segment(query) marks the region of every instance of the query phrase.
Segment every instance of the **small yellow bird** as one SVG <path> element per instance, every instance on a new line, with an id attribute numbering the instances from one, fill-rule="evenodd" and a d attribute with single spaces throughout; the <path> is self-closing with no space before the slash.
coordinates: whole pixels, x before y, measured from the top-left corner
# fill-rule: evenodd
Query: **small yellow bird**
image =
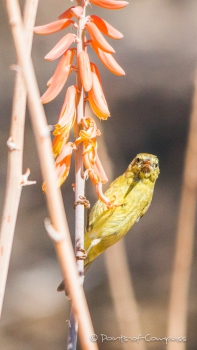
<path id="1" fill-rule="evenodd" d="M 128 167 L 124 174 L 120 176 L 112 182 L 105 194 L 112 202 L 115 195 L 115 203 L 119 205 L 110 209 L 100 200 L 97 201 L 93 207 L 90 213 L 89 227 L 84 236 L 84 247 L 86 252 L 86 256 L 84 264 L 86 271 L 95 258 L 112 245 L 119 241 L 129 230 L 146 212 L 151 204 L 155 183 L 160 172 L 158 158 L 154 155 L 143 153 L 139 153 L 133 160 Z M 64 284 L 63 282 L 58 286 L 58 291 L 64 290 Z"/>

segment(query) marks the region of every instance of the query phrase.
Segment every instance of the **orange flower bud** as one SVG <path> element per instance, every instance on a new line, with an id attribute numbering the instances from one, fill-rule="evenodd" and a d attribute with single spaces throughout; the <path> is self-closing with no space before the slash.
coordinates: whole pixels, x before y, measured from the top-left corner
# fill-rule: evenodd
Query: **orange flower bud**
<path id="1" fill-rule="evenodd" d="M 53 100 L 59 93 L 62 89 L 66 82 L 68 77 L 71 72 L 71 64 L 75 53 L 75 49 L 71 49 L 67 50 L 65 54 L 64 54 L 59 62 L 54 74 L 48 82 L 47 84 L 49 87 L 46 91 L 42 96 L 40 101 L 44 104 L 49 102 Z"/>
<path id="2" fill-rule="evenodd" d="M 95 114 L 99 119 L 106 120 L 110 115 L 105 97 L 100 83 L 98 78 L 96 74 L 92 72 L 92 88 L 88 93 L 88 98 L 91 108 Z"/>
<path id="3" fill-rule="evenodd" d="M 76 35 L 72 33 L 69 33 L 65 35 L 55 46 L 45 57 L 46 60 L 52 61 L 58 58 L 67 50 L 77 37 Z"/>
<path id="4" fill-rule="evenodd" d="M 124 71 L 119 65 L 112 55 L 108 53 L 103 51 L 96 46 L 92 41 L 91 44 L 91 45 L 95 52 L 98 56 L 103 64 L 104 64 L 106 68 L 112 72 L 112 73 L 116 75 L 121 76 L 125 75 L 125 73 Z"/>
<path id="5" fill-rule="evenodd" d="M 107 22 L 101 18 L 95 15 L 91 15 L 90 17 L 90 21 L 94 23 L 98 28 L 98 29 L 106 35 L 114 39 L 120 39 L 124 36 L 122 34 Z"/>
<path id="6" fill-rule="evenodd" d="M 78 68 L 81 81 L 82 84 L 85 91 L 89 91 L 91 89 L 92 85 L 92 75 L 90 65 L 89 57 L 87 53 L 83 49 L 79 54 L 77 60 L 78 58 Z"/>
<path id="7" fill-rule="evenodd" d="M 80 6 L 73 6 L 71 7 L 59 16 L 59 19 L 67 18 L 68 19 L 74 17 L 75 17 L 79 18 L 83 13 L 83 8 Z"/>
<path id="8" fill-rule="evenodd" d="M 86 29 L 87 29 L 90 36 L 94 44 L 104 51 L 109 53 L 113 53 L 115 52 L 114 50 L 109 44 L 103 36 L 100 31 L 95 24 L 91 22 L 87 22 L 86 25 Z"/>
<path id="9" fill-rule="evenodd" d="M 35 34 L 44 35 L 52 34 L 61 30 L 67 27 L 72 23 L 73 25 L 74 21 L 73 20 L 67 19 L 63 19 L 56 21 L 45 25 L 39 26 L 34 27 L 34 32 Z"/>
<path id="10" fill-rule="evenodd" d="M 112 9 L 114 10 L 123 8 L 129 4 L 129 2 L 125 1 L 106 0 L 88 0 L 93 4 L 99 6 L 103 8 Z"/>

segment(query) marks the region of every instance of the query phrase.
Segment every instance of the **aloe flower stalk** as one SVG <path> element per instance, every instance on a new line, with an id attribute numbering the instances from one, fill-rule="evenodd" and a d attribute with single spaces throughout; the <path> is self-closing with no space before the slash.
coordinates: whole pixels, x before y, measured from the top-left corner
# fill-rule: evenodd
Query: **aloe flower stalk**
<path id="1" fill-rule="evenodd" d="M 85 14 L 86 7 L 89 3 L 95 5 L 108 9 L 115 10 L 123 8 L 129 3 L 125 1 L 109 0 L 91 0 L 87 1 L 77 0 L 77 6 L 72 6 L 60 15 L 58 20 L 42 26 L 35 27 L 34 32 L 40 35 L 49 35 L 65 29 L 71 27 L 71 31 L 64 35 L 45 57 L 46 61 L 51 61 L 61 58 L 53 75 L 47 83 L 47 89 L 40 99 L 43 104 L 48 103 L 54 99 L 62 90 L 68 81 L 71 74 L 76 74 L 76 85 L 68 86 L 60 113 L 53 133 L 54 137 L 53 142 L 53 154 L 55 158 L 55 163 L 57 179 L 57 186 L 61 186 L 68 176 L 70 168 L 73 151 L 75 150 L 75 183 L 74 185 L 76 206 L 75 213 L 75 250 L 84 247 L 84 207 L 76 204 L 83 204 L 77 199 L 84 198 L 84 181 L 88 176 L 94 185 L 99 199 L 104 202 L 108 208 L 117 207 L 115 195 L 110 199 L 105 196 L 102 191 L 102 185 L 108 181 L 105 171 L 99 158 L 97 139 L 101 134 L 94 119 L 86 115 L 86 106 L 87 100 L 96 117 L 100 120 L 107 120 L 110 115 L 109 108 L 104 93 L 101 79 L 98 67 L 94 63 L 90 61 L 88 53 L 89 48 L 93 49 L 103 64 L 109 71 L 118 76 L 125 75 L 124 71 L 115 60 L 113 56 L 115 52 L 104 36 L 117 40 L 121 39 L 123 35 L 105 20 L 95 15 L 87 16 Z M 71 310 L 70 325 L 68 339 L 67 349 L 76 349 L 77 333 L 77 323 Z M 77 267 L 82 284 L 83 278 L 84 265 L 83 261 L 77 260 Z M 75 141 L 69 141 L 71 131 L 74 126 Z M 83 164 L 85 168 L 84 179 L 82 177 Z M 46 191 L 46 186 L 43 182 L 43 191 Z"/>
<path id="2" fill-rule="evenodd" d="M 72 150 L 77 148 L 82 142 L 84 151 L 82 155 L 84 165 L 86 169 L 86 173 L 94 184 L 99 198 L 109 206 L 115 206 L 115 202 L 111 202 L 102 194 L 102 184 L 107 182 L 107 177 L 102 166 L 98 153 L 97 136 L 100 136 L 94 120 L 86 114 L 85 106 L 87 100 L 96 117 L 102 120 L 107 120 L 110 115 L 109 108 L 104 93 L 98 68 L 94 63 L 90 61 L 88 53 L 89 44 L 104 65 L 109 71 L 118 76 L 125 75 L 124 71 L 116 61 L 113 56 L 115 52 L 113 48 L 105 39 L 104 35 L 116 40 L 121 39 L 123 36 L 120 32 L 105 20 L 95 15 L 85 16 L 85 9 L 89 2 L 97 6 L 112 10 L 117 10 L 125 7 L 129 3 L 125 1 L 109 0 L 90 0 L 86 2 L 82 2 L 83 6 L 72 6 L 60 15 L 58 20 L 42 26 L 38 26 L 33 29 L 35 33 L 41 35 L 49 35 L 65 29 L 71 27 L 72 31 L 64 35 L 45 57 L 46 61 L 52 61 L 61 58 L 53 75 L 47 84 L 47 89 L 40 99 L 43 104 L 48 103 L 54 99 L 62 90 L 69 79 L 70 73 L 78 74 L 79 84 L 68 87 L 66 93 L 64 101 L 59 115 L 59 119 L 55 126 L 53 144 L 53 153 L 56 160 L 57 178 L 57 186 L 62 185 L 68 176 L 69 172 L 72 155 Z M 83 89 L 83 93 L 84 115 L 81 121 L 81 131 L 74 142 L 69 142 L 70 132 L 76 121 L 77 106 Z M 79 41 L 77 34 L 80 19 L 83 20 L 81 51 L 77 53 L 76 46 Z M 60 171 L 60 163 L 64 169 Z M 43 183 L 43 191 L 46 187 Z M 76 34 L 73 32 L 76 28 Z"/>

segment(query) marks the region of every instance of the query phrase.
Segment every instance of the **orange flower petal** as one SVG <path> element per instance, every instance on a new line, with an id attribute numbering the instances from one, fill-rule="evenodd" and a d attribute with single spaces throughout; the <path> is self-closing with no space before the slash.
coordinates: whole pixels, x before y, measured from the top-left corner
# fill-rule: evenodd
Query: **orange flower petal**
<path id="1" fill-rule="evenodd" d="M 60 113 L 58 124 L 55 125 L 55 129 L 53 133 L 55 136 L 63 134 L 64 136 L 69 133 L 75 121 L 76 115 L 76 97 L 77 91 L 75 86 L 70 86 L 67 90 L 65 99 L 62 107 Z"/>
<path id="2" fill-rule="evenodd" d="M 112 9 L 114 10 L 123 8 L 129 4 L 129 2 L 125 1 L 106 0 L 88 0 L 93 4 L 103 8 Z"/>
<path id="3" fill-rule="evenodd" d="M 97 47 L 96 46 L 92 41 L 91 44 L 91 45 L 95 52 L 98 56 L 103 64 L 104 64 L 106 68 L 112 72 L 112 73 L 116 75 L 121 76 L 125 75 L 125 74 L 124 70 L 120 67 L 116 60 L 114 59 L 112 55 L 108 53 L 103 51 Z"/>
<path id="4" fill-rule="evenodd" d="M 62 89 L 66 82 L 70 73 L 70 65 L 62 67 L 61 68 L 61 74 L 57 74 L 54 78 L 53 81 L 45 93 L 42 95 L 41 100 L 42 103 L 45 104 L 53 100 L 59 93 Z"/>
<path id="5" fill-rule="evenodd" d="M 69 173 L 70 168 L 71 158 L 73 150 L 73 145 L 70 141 L 69 143 L 65 145 L 59 157 L 56 158 L 55 164 L 57 179 L 57 187 L 61 186 L 66 179 Z M 42 186 L 42 189 L 45 193 L 46 191 L 46 183 L 44 182 Z"/>
<path id="6" fill-rule="evenodd" d="M 113 201 L 110 201 L 110 199 L 106 197 L 103 193 L 102 188 L 102 183 L 100 182 L 95 185 L 97 194 L 99 198 L 102 202 L 106 204 L 107 208 L 110 209 L 117 207 L 119 205 L 114 204 L 114 202 L 116 198 L 115 195 Z"/>
<path id="7" fill-rule="evenodd" d="M 100 136 L 101 134 L 100 130 L 98 129 L 95 121 L 90 117 L 86 117 L 81 120 L 81 123 L 87 131 L 83 130 L 81 130 L 79 134 L 82 135 L 84 134 L 82 133 L 87 133 L 88 136 L 89 134 L 91 138 L 95 138 L 96 136 Z"/>
<path id="8" fill-rule="evenodd" d="M 63 66 L 63 60 L 64 62 L 65 67 L 67 65 L 71 65 L 73 60 L 73 58 L 76 52 L 76 48 L 71 48 L 69 49 L 64 53 L 62 58 L 60 60 L 53 75 L 48 81 L 46 85 L 48 87 L 50 86 L 55 76 L 56 72 L 59 68 L 58 69 L 59 65 L 62 66 Z"/>
<path id="9" fill-rule="evenodd" d="M 83 12 L 83 8 L 80 6 L 75 6 L 71 11 L 73 16 L 77 18 L 80 18 L 78 17 L 82 16 Z"/>
<path id="10" fill-rule="evenodd" d="M 95 114 L 99 119 L 105 120 L 110 116 L 110 112 L 109 112 L 105 97 L 104 96 L 103 91 L 101 85 L 97 76 L 93 71 L 92 74 L 92 88 L 88 93 L 88 98 L 91 108 Z"/>
<path id="11" fill-rule="evenodd" d="M 108 180 L 108 179 L 103 167 L 100 161 L 98 154 L 96 154 L 95 164 L 94 168 L 97 173 L 101 179 L 101 181 L 103 184 L 109 181 Z"/>
<path id="12" fill-rule="evenodd" d="M 102 83 L 100 73 L 97 66 L 93 63 L 91 61 L 90 65 L 91 67 L 91 71 L 96 74 L 97 77 L 100 83 L 101 89 L 102 87 Z M 105 103 L 107 106 L 107 102 L 105 98 L 104 93 L 103 94 L 103 96 L 102 96 Z M 103 91 L 103 89 L 101 90 Z"/>
<path id="13" fill-rule="evenodd" d="M 86 29 L 87 29 L 90 36 L 92 40 L 98 47 L 104 51 L 109 53 L 113 53 L 115 52 L 114 50 L 105 39 L 98 28 L 97 27 L 93 22 L 87 22 L 86 25 Z"/>
<path id="14" fill-rule="evenodd" d="M 98 28 L 103 33 L 111 38 L 116 39 L 120 39 L 124 36 L 122 34 L 107 22 L 101 18 L 95 15 L 91 15 L 90 17 L 90 21 L 94 23 Z"/>
<path id="15" fill-rule="evenodd" d="M 74 17 L 75 17 L 79 18 L 83 13 L 83 8 L 80 6 L 73 6 L 71 7 L 59 16 L 59 19 L 68 18 L 68 19 Z"/>
<path id="16" fill-rule="evenodd" d="M 99 182 L 104 183 L 102 184 L 107 183 L 108 179 L 98 156 L 96 139 L 92 139 L 92 143 L 84 143 L 85 149 L 82 155 L 85 168 L 86 168 L 93 183 L 95 184 Z"/>
<path id="17" fill-rule="evenodd" d="M 68 141 L 69 133 L 70 132 L 66 133 L 67 132 L 63 133 L 54 137 L 52 144 L 53 152 L 53 154 L 55 158 L 61 153 L 63 147 L 66 143 Z"/>
<path id="18" fill-rule="evenodd" d="M 70 142 L 63 147 L 61 154 L 57 157 L 55 164 L 57 177 L 57 186 L 59 187 L 64 183 L 68 176 L 70 169 L 71 160 L 73 149 L 73 144 Z"/>
<path id="19" fill-rule="evenodd" d="M 90 62 L 91 70 L 92 72 L 96 74 L 101 85 L 102 85 L 102 83 L 100 73 L 98 67 L 92 62 Z"/>
<path id="20" fill-rule="evenodd" d="M 44 35 L 52 34 L 57 32 L 67 27 L 72 23 L 74 23 L 74 21 L 69 19 L 60 19 L 62 20 L 55 21 L 45 25 L 39 26 L 34 27 L 34 32 L 35 34 Z"/>
<path id="21" fill-rule="evenodd" d="M 56 158 L 55 165 L 57 180 L 57 187 L 59 187 L 64 183 L 68 176 L 70 169 L 71 160 L 73 149 L 73 144 L 70 142 L 64 146 L 60 155 Z M 46 186 L 44 182 L 42 187 L 43 191 L 46 191 Z"/>
<path id="22" fill-rule="evenodd" d="M 60 126 L 64 126 L 75 114 L 76 107 L 76 103 L 77 89 L 75 85 L 71 86 L 67 89 L 65 100 L 65 108 L 64 112 L 61 110 L 60 114 L 61 116 L 59 119 L 58 123 Z M 62 115 L 61 115 L 62 111 L 63 113 Z"/>
<path id="23" fill-rule="evenodd" d="M 42 96 L 40 101 L 44 104 L 49 102 L 53 100 L 59 93 L 62 89 L 66 82 L 70 73 L 71 73 L 71 65 L 73 57 L 75 52 L 71 49 L 72 50 L 67 50 L 65 54 L 64 54 L 59 62 L 54 74 L 48 83 L 49 87 L 46 91 Z"/>
<path id="24" fill-rule="evenodd" d="M 51 61 L 56 59 L 60 57 L 69 47 L 74 41 L 77 37 L 76 35 L 72 33 L 69 33 L 65 35 L 55 46 L 45 57 L 45 59 Z"/>
<path id="25" fill-rule="evenodd" d="M 87 92 L 91 89 L 92 85 L 92 77 L 89 58 L 88 53 L 83 50 L 79 53 L 77 60 L 78 60 L 78 68 L 81 81 L 83 87 L 86 92 Z"/>

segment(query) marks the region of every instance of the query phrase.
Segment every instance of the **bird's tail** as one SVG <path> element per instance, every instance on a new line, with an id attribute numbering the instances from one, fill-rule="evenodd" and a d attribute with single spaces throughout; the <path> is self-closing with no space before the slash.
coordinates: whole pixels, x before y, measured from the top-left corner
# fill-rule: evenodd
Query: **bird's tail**
<path id="1" fill-rule="evenodd" d="M 65 281 L 63 280 L 59 285 L 57 288 L 57 291 L 60 292 L 65 291 L 65 293 L 68 297 L 67 289 L 66 291 Z M 92 262 L 90 262 L 84 266 L 84 277 L 86 273 Z"/>

